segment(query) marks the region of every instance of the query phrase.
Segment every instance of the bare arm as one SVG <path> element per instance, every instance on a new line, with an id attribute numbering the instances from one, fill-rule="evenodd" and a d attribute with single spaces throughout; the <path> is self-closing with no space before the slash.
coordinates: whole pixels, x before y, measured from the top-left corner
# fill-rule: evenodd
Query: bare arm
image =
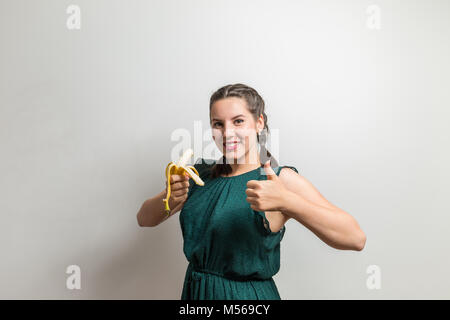
<path id="1" fill-rule="evenodd" d="M 289 169 L 282 169 L 280 176 L 290 193 L 286 198 L 285 207 L 283 213 L 296 220 L 308 228 L 322 240 L 330 246 L 337 249 L 361 251 L 365 247 L 366 238 L 365 234 L 361 229 L 355 218 L 343 210 L 337 207 L 324 198 L 321 194 L 307 179 L 300 175 Z"/>
<path id="2" fill-rule="evenodd" d="M 187 195 L 189 184 L 188 178 L 184 178 L 183 176 L 175 176 L 175 175 L 171 177 L 171 195 L 169 201 L 169 206 L 171 210 L 168 216 L 165 210 L 163 199 L 166 197 L 167 189 L 165 189 L 155 196 L 146 200 L 142 205 L 137 215 L 137 220 L 140 227 L 151 227 L 156 226 L 167 219 L 175 213 L 181 210 L 187 198 Z"/>

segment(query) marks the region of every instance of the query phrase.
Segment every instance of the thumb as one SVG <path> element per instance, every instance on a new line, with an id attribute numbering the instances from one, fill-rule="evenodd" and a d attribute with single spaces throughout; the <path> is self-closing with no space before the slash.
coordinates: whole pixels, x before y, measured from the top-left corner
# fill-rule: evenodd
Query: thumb
<path id="1" fill-rule="evenodd" d="M 267 177 L 267 180 L 277 180 L 278 178 L 278 177 L 270 165 L 270 160 L 268 160 L 264 165 L 264 169 L 266 173 Z"/>

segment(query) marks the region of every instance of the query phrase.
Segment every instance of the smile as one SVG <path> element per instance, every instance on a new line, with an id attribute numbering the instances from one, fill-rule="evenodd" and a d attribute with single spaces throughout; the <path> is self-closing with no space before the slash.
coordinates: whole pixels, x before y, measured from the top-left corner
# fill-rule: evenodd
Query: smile
<path id="1" fill-rule="evenodd" d="M 234 142 L 226 143 L 223 144 L 227 151 L 229 151 L 236 150 L 238 146 L 241 143 L 239 143 L 235 141 Z"/>

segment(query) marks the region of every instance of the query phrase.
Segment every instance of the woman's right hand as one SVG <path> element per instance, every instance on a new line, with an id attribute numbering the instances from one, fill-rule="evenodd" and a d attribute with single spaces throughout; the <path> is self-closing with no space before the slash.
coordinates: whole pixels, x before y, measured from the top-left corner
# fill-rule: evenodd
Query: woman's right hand
<path id="1" fill-rule="evenodd" d="M 171 175 L 170 180 L 170 190 L 171 190 L 169 202 L 169 206 L 171 209 L 175 208 L 178 204 L 183 203 L 187 200 L 187 198 L 189 187 L 189 179 L 190 177 L 186 174 L 182 175 Z M 167 197 L 167 180 L 166 183 L 166 192 L 165 197 Z"/>

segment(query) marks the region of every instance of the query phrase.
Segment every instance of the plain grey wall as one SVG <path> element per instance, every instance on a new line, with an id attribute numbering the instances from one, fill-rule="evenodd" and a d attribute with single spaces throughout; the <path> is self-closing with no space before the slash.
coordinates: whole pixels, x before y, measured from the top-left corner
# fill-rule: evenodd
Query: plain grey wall
<path id="1" fill-rule="evenodd" d="M 0 0 L 0 134 L 1 150 L 0 299 L 180 299 L 187 262 L 182 251 L 182 238 L 178 214 L 156 228 L 139 228 L 135 216 L 143 201 L 161 191 L 165 185 L 164 171 L 175 143 L 170 134 L 181 127 L 193 132 L 194 121 L 202 121 L 203 129 L 209 126 L 208 104 L 211 93 L 224 84 L 242 82 L 255 88 L 265 99 L 270 128 L 280 130 L 280 164 L 295 166 L 327 199 L 355 217 L 368 237 L 363 252 L 334 250 L 295 220 L 289 220 L 281 248 L 281 268 L 275 279 L 282 299 L 335 299 L 450 298 L 449 262 L 449 154 L 450 1 L 359 1 L 142 1 L 36 1 Z M 66 267 L 73 264 L 81 266 L 81 290 L 66 289 Z M 81 8 L 81 30 L 68 30 L 66 8 L 73 3 Z M 381 289 L 369 289 L 366 284 L 369 265 L 378 265 L 381 271 Z M 375 5 L 380 9 L 380 29 L 370 29 L 368 6 Z"/>

